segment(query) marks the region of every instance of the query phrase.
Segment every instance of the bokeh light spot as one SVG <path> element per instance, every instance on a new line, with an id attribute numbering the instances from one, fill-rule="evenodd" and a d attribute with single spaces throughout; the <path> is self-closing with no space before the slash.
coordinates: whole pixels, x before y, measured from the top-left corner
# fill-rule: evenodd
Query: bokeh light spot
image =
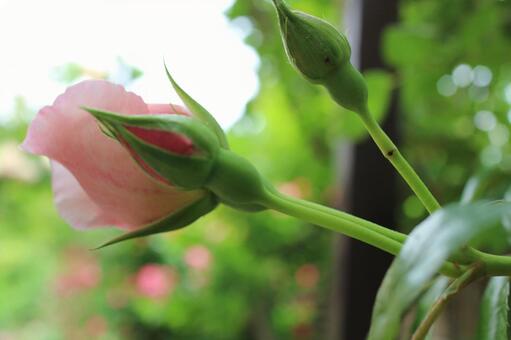
<path id="1" fill-rule="evenodd" d="M 454 84 L 460 87 L 466 87 L 470 85 L 472 83 L 474 76 L 472 69 L 469 65 L 465 64 L 461 64 L 457 66 L 456 66 L 453 71 L 452 73 L 452 77 Z"/>
<path id="2" fill-rule="evenodd" d="M 483 87 L 485 87 L 489 85 L 491 81 L 493 76 L 491 71 L 487 66 L 481 65 L 479 65 L 474 68 L 473 73 L 474 77 L 473 82 L 476 86 Z"/>
<path id="3" fill-rule="evenodd" d="M 437 85 L 437 89 L 438 93 L 444 96 L 451 96 L 455 94 L 457 89 L 457 88 L 453 81 L 451 76 L 449 75 L 444 75 L 438 80 Z"/>
<path id="4" fill-rule="evenodd" d="M 491 111 L 483 110 L 478 112 L 477 112 L 475 116 L 474 117 L 474 125 L 479 129 L 483 131 L 489 131 L 493 130 L 496 126 L 497 124 L 497 120 L 495 116 Z"/>

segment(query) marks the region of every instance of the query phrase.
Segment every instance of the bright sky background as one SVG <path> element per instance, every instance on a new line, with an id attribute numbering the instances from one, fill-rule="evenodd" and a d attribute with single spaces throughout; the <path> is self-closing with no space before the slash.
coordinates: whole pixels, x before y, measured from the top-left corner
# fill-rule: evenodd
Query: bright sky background
<path id="1" fill-rule="evenodd" d="M 172 90 L 164 73 L 163 58 L 176 79 L 184 89 L 211 112 L 225 128 L 230 126 L 241 114 L 247 101 L 256 93 L 258 84 L 256 73 L 258 63 L 257 54 L 242 42 L 246 33 L 238 27 L 245 25 L 232 25 L 224 15 L 225 10 L 232 4 L 231 0 L 0 0 L 0 123 L 12 111 L 15 96 L 23 96 L 31 108 L 37 109 L 53 102 L 56 96 L 63 92 L 65 86 L 57 82 L 52 76 L 52 70 L 71 61 L 87 68 L 115 73 L 118 57 L 143 71 L 144 75 L 127 88 L 141 95 L 147 103 L 180 102 Z"/>

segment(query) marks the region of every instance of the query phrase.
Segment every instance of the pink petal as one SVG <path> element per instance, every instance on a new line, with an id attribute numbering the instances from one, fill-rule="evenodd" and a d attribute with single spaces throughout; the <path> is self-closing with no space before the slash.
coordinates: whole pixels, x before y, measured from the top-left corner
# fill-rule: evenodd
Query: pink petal
<path id="1" fill-rule="evenodd" d="M 186 192 L 179 191 L 152 178 L 143 171 L 120 144 L 102 133 L 93 117 L 79 107 L 84 106 L 126 114 L 149 114 L 148 107 L 139 96 L 125 91 L 123 87 L 99 80 L 82 82 L 67 89 L 65 93 L 57 98 L 53 105 L 42 109 L 32 123 L 22 147 L 32 153 L 44 155 L 60 163 L 71 172 L 90 199 L 100 209 L 102 218 L 96 221 L 108 222 L 121 227 L 136 227 L 157 220 L 182 207 L 186 206 L 200 197 L 202 193 L 198 191 Z M 72 219 L 82 222 L 76 226 L 86 227 L 95 226 L 94 219 L 88 222 L 86 217 L 76 218 Z"/>
<path id="2" fill-rule="evenodd" d="M 128 127 L 129 132 L 130 131 L 138 137 L 148 143 L 169 151 L 179 154 L 184 155 L 190 155 L 194 153 L 195 149 L 192 141 L 185 137 L 176 133 L 168 132 L 164 131 L 152 130 L 142 128 L 134 127 Z"/>

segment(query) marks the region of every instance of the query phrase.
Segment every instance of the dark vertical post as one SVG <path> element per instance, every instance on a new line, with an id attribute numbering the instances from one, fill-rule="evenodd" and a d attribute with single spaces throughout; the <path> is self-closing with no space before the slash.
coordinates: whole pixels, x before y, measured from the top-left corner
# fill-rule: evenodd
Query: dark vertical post
<path id="1" fill-rule="evenodd" d="M 356 215 L 386 226 L 395 226 L 396 222 L 395 214 L 399 201 L 396 184 L 396 173 L 392 167 L 380 153 L 372 140 L 368 139 L 355 146 L 354 159 L 348 202 L 351 212 Z M 352 340 L 365 339 L 369 328 L 372 309 L 375 296 L 384 275 L 393 258 L 388 254 L 355 240 L 350 239 L 347 243 L 345 267 L 343 271 L 345 285 L 344 302 L 343 339 Z M 359 56 L 359 65 L 362 70 L 385 67 L 381 54 L 382 35 L 386 26 L 397 20 L 398 0 L 358 0 L 363 2 Z M 395 140 L 397 136 L 397 93 L 394 93 L 386 120 L 383 125 L 386 132 Z"/>

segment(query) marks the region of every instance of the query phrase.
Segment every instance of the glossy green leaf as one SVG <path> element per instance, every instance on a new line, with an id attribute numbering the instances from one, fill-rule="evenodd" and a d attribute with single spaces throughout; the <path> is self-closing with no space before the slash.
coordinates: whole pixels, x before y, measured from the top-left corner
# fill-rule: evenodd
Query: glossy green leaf
<path id="1" fill-rule="evenodd" d="M 509 306 L 508 301 L 510 288 L 508 277 L 492 277 L 489 281 L 482 300 L 480 312 L 480 316 L 477 340 L 508 340 L 509 328 L 508 320 Z"/>
<path id="2" fill-rule="evenodd" d="M 481 174 L 477 174 L 469 178 L 463 190 L 461 197 L 461 202 L 466 203 L 471 202 L 475 200 L 481 196 L 484 192 L 485 187 L 484 183 L 486 178 Z"/>
<path id="3" fill-rule="evenodd" d="M 100 249 L 105 247 L 111 245 L 124 241 L 137 238 L 179 229 L 187 226 L 214 209 L 217 205 L 218 201 L 214 195 L 208 193 L 201 199 L 180 210 L 173 213 L 156 222 L 145 226 L 132 232 L 126 233 L 103 244 L 95 249 Z"/>
<path id="4" fill-rule="evenodd" d="M 440 296 L 444 292 L 447 287 L 449 283 L 449 278 L 444 276 L 440 276 L 435 278 L 429 288 L 419 300 L 417 304 L 416 313 L 414 323 L 412 329 L 415 330 L 426 316 L 429 310 Z M 429 339 L 431 336 L 431 331 L 428 335 Z"/>
<path id="5" fill-rule="evenodd" d="M 467 203 L 475 200 L 488 199 L 490 196 L 497 199 L 505 196 L 505 189 L 508 184 L 509 186 L 509 174 L 498 169 L 483 169 L 478 171 L 469 178 L 464 187 L 461 197 L 461 202 Z"/>
<path id="6" fill-rule="evenodd" d="M 502 215 L 511 208 L 511 203 L 499 203 L 478 202 L 469 204 L 453 204 L 434 213 L 415 228 L 406 241 L 400 253 L 393 262 L 383 281 L 378 293 L 373 313 L 369 339 L 374 340 L 394 340 L 399 332 L 401 316 L 410 306 L 413 301 L 420 295 L 428 281 L 435 275 L 445 260 L 463 246 L 486 235 L 500 228 Z"/>
<path id="7" fill-rule="evenodd" d="M 506 240 L 508 244 L 508 246 L 511 246 L 511 211 L 505 214 L 504 215 L 502 221 L 503 227 L 506 234 Z M 505 194 L 504 198 L 506 201 L 511 202 L 511 187 L 510 187 Z"/>
<path id="8" fill-rule="evenodd" d="M 213 116 L 201 105 L 196 101 L 181 88 L 173 78 L 165 65 L 166 74 L 174 89 L 184 103 L 187 107 L 194 115 L 197 118 L 204 122 L 216 135 L 221 146 L 227 149 L 229 148 L 227 140 L 225 134 L 220 126 Z"/>
<path id="9" fill-rule="evenodd" d="M 462 193 L 460 201 L 463 203 L 467 203 L 486 198 L 491 195 L 492 188 L 501 181 L 500 177 L 496 175 L 495 171 L 485 169 L 473 175 L 466 183 Z M 511 224 L 507 223 L 509 222 L 510 214 L 503 214 L 502 221 L 504 228 L 500 229 L 491 235 L 484 241 L 487 246 L 483 249 L 492 253 L 503 254 L 509 251 L 511 244 Z M 504 181 L 508 181 L 507 177 Z"/>

